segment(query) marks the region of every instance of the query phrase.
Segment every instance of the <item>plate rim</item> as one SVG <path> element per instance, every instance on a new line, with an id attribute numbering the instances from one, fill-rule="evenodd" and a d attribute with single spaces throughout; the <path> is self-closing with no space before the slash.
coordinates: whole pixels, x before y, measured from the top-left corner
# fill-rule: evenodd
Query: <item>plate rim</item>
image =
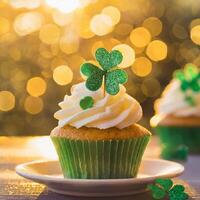
<path id="1" fill-rule="evenodd" d="M 63 178 L 53 177 L 46 175 L 39 175 L 23 171 L 23 169 L 32 164 L 42 163 L 51 162 L 60 162 L 57 160 L 37 160 L 20 164 L 15 167 L 15 170 L 17 174 L 27 179 L 34 181 L 39 182 L 39 181 L 44 184 L 47 182 L 52 181 L 56 183 L 67 183 L 74 184 L 72 183 L 86 184 L 90 184 L 88 183 L 94 184 L 98 183 L 105 184 L 112 184 L 125 183 L 136 183 L 134 184 L 142 183 L 146 183 L 151 182 L 157 178 L 161 177 L 165 178 L 173 178 L 178 176 L 182 174 L 184 170 L 184 166 L 182 164 L 172 161 L 162 159 L 152 158 L 144 158 L 143 161 L 160 162 L 170 163 L 177 166 L 178 167 L 180 167 L 174 171 L 175 172 L 169 174 L 157 175 L 148 177 L 134 178 L 114 179 L 77 179 Z"/>

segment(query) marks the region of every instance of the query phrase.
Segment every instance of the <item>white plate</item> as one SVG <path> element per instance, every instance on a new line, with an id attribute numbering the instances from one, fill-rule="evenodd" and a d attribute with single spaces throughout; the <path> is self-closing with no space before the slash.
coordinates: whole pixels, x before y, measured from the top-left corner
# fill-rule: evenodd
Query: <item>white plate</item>
<path id="1" fill-rule="evenodd" d="M 61 172 L 60 166 L 58 161 L 36 161 L 19 165 L 16 168 L 16 172 L 20 175 L 26 178 L 34 181 L 48 186 L 49 190 L 62 194 L 73 196 L 81 196 L 94 197 L 117 196 L 121 196 L 130 195 L 143 192 L 146 190 L 147 184 L 151 183 L 158 177 L 166 177 L 170 178 L 175 177 L 179 175 L 184 171 L 184 167 L 177 163 L 169 161 L 158 159 L 144 159 L 141 165 L 138 176 L 137 178 L 121 179 L 102 179 L 98 180 L 94 179 L 64 179 Z"/>

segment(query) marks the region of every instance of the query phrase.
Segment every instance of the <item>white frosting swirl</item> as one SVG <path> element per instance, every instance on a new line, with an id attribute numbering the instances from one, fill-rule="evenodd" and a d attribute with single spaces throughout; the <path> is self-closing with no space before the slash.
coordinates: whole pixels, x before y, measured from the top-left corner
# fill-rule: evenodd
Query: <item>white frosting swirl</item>
<path id="1" fill-rule="evenodd" d="M 137 122 L 141 119 L 142 115 L 142 109 L 140 105 L 134 98 L 127 94 L 124 86 L 120 85 L 120 90 L 118 94 L 113 96 L 106 93 L 105 97 L 102 88 L 95 92 L 89 91 L 85 86 L 85 82 L 83 82 L 73 86 L 71 90 L 71 96 L 66 95 L 63 102 L 59 103 L 61 109 L 55 113 L 54 117 L 59 120 L 58 125 L 60 128 L 68 124 L 74 127 L 79 128 L 84 126 L 88 127 L 92 127 L 101 129 L 105 129 L 113 127 L 116 127 L 120 129 L 127 127 Z M 79 104 L 80 100 L 86 96 L 90 96 L 93 97 L 94 101 L 93 107 L 85 110 L 82 110 Z"/>
<path id="2" fill-rule="evenodd" d="M 185 99 L 185 97 L 186 93 L 182 92 L 180 86 L 181 84 L 179 80 L 172 80 L 171 82 L 164 91 L 162 97 L 156 101 L 155 106 L 156 112 L 159 114 L 172 114 L 175 116 L 185 117 L 190 116 L 196 116 L 200 117 L 200 93 L 196 93 L 190 90 L 191 91 L 187 91 L 192 98 L 194 98 L 196 105 L 194 106 L 190 105 Z"/>

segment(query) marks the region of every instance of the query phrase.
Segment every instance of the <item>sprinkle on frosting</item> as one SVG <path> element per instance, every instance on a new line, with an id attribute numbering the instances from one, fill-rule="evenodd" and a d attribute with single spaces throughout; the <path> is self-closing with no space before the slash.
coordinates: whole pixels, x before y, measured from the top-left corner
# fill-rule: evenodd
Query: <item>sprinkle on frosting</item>
<path id="1" fill-rule="evenodd" d="M 84 110 L 90 108 L 92 108 L 94 103 L 94 99 L 90 96 L 88 96 L 84 97 L 84 98 L 80 100 L 80 107 Z"/>

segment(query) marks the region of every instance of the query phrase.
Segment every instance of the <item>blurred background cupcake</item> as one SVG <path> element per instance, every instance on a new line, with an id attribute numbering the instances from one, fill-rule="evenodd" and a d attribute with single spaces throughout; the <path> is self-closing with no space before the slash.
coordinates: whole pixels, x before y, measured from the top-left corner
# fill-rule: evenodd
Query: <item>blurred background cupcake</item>
<path id="1" fill-rule="evenodd" d="M 200 76 L 199 69 L 192 65 L 187 65 L 183 70 L 179 70 L 175 71 L 174 76 L 172 80 L 166 88 L 163 93 L 160 99 L 155 102 L 155 110 L 156 114 L 151 120 L 151 125 L 159 136 L 162 146 L 162 157 L 169 159 L 185 159 L 188 151 L 194 153 L 200 153 Z"/>

